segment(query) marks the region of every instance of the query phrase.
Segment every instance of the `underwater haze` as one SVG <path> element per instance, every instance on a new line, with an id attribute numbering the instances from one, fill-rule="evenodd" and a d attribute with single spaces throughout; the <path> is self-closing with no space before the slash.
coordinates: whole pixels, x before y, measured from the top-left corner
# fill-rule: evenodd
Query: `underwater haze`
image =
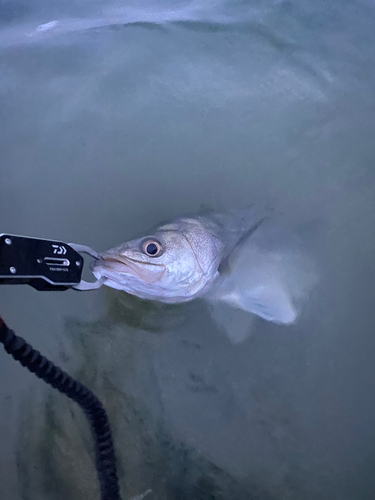
<path id="1" fill-rule="evenodd" d="M 100 252 L 144 234 L 149 227 L 207 206 L 220 212 L 253 204 L 273 206 L 291 224 L 306 224 L 306 244 L 316 263 L 320 278 L 295 324 L 279 326 L 255 317 L 248 338 L 239 344 L 232 344 L 201 300 L 171 305 L 144 301 L 115 290 L 40 292 L 25 286 L 1 286 L 0 313 L 14 331 L 96 393 L 106 407 L 113 430 L 123 500 L 151 489 L 149 500 L 373 500 L 375 496 L 375 230 L 375 3 L 370 0 L 255 0 L 95 1 L 75 0 L 0 0 L 0 232 L 60 240 L 89 246 Z M 17 500 L 99 499 L 89 430 L 80 409 L 31 375 L 0 351 L 0 497 Z"/>

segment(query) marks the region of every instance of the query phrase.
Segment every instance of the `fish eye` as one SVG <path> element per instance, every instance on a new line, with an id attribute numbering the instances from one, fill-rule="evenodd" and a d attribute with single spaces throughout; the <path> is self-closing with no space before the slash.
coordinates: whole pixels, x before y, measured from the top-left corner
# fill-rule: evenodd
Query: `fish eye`
<path id="1" fill-rule="evenodd" d="M 160 243 L 158 241 L 154 240 L 146 240 L 142 245 L 142 249 L 145 254 L 151 257 L 156 257 L 160 255 L 162 251 L 162 247 Z"/>

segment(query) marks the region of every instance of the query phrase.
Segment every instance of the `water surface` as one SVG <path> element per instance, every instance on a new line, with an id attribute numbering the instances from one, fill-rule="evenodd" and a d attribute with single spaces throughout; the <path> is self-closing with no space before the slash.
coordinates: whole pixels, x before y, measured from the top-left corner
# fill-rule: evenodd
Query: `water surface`
<path id="1" fill-rule="evenodd" d="M 0 5 L 0 143 L 1 161 L 0 232 L 75 241 L 100 251 L 127 240 L 162 220 L 199 209 L 203 203 L 219 210 L 266 202 L 302 221 L 320 217 L 323 229 L 312 247 L 320 267 L 321 280 L 296 326 L 283 328 L 256 319 L 251 338 L 239 346 L 232 345 L 210 318 L 204 304 L 198 301 L 175 307 L 146 303 L 113 291 L 42 293 L 24 287 L 1 287 L 1 313 L 16 332 L 95 391 L 106 403 L 114 430 L 124 499 L 152 487 L 154 499 L 374 499 L 374 308 L 374 128 L 375 104 L 374 89 L 375 10 L 372 2 L 223 1 L 130 3 L 125 6 L 112 2 L 32 2 L 3 0 Z M 79 410 L 2 355 L 1 365 L 0 491 L 3 498 L 93 498 L 96 491 L 90 438 Z"/>

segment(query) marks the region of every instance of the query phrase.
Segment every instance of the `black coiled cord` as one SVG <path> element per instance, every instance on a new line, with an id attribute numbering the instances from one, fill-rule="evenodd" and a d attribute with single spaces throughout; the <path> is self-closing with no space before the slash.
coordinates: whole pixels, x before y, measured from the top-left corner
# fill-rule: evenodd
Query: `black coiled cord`
<path id="1" fill-rule="evenodd" d="M 95 443 L 96 466 L 100 485 L 102 500 L 121 500 L 116 469 L 116 462 L 111 433 L 106 412 L 102 404 L 90 390 L 75 380 L 43 356 L 22 338 L 17 336 L 13 331 L 8 328 L 0 316 L 0 341 L 4 346 L 7 353 L 42 380 L 70 398 L 80 406 L 88 418 Z"/>

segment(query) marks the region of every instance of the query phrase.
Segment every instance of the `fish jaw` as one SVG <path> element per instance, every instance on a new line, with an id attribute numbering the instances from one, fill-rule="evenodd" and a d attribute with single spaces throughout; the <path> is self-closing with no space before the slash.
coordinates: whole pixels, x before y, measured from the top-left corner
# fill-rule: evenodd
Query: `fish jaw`
<path id="1" fill-rule="evenodd" d="M 107 267 L 99 264 L 95 264 L 92 268 L 92 272 L 97 279 L 106 278 L 103 284 L 111 288 L 119 290 L 124 290 L 124 281 L 132 279 L 132 274 L 124 272 L 119 273 L 114 271 Z"/>
<path id="2" fill-rule="evenodd" d="M 104 255 L 101 260 L 94 262 L 92 269 L 94 276 L 102 278 L 103 277 L 107 278 L 107 280 L 104 284 L 108 286 L 116 285 L 116 289 L 122 289 L 121 284 L 125 286 L 134 281 L 144 282 L 147 285 L 151 285 L 160 281 L 164 275 L 165 269 L 164 265 L 150 264 L 136 261 L 119 256 L 120 257 L 108 256 Z"/>

